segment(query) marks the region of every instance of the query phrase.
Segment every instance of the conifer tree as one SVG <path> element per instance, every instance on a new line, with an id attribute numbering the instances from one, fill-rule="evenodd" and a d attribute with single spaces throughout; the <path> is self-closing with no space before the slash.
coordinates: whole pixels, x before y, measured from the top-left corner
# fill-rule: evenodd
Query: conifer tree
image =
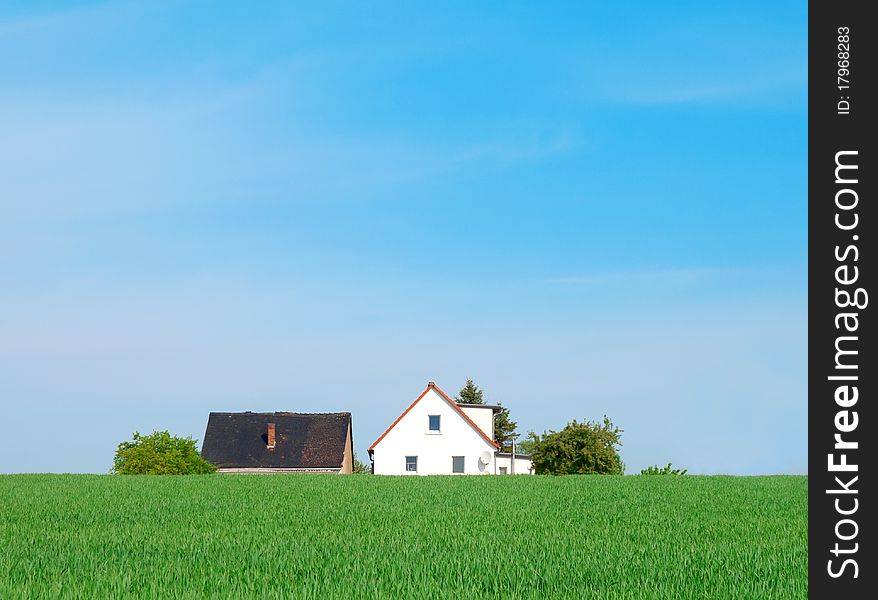
<path id="1" fill-rule="evenodd" d="M 472 379 L 468 378 L 465 384 L 461 389 L 455 400 L 458 404 L 485 404 L 483 397 L 483 391 L 475 385 Z"/>
<path id="2" fill-rule="evenodd" d="M 502 451 L 507 452 L 511 451 L 511 442 L 518 435 L 516 430 L 517 426 L 516 422 L 511 420 L 508 408 L 502 407 L 502 403 L 497 402 L 501 409 L 498 413 L 494 414 L 494 441 L 500 445 Z M 473 404 L 484 405 L 485 403 L 483 390 L 476 386 L 471 378 L 468 378 L 455 399 L 458 404 Z"/>
<path id="3" fill-rule="evenodd" d="M 506 452 L 511 452 L 511 446 L 513 439 L 518 438 L 517 427 L 517 422 L 511 420 L 508 408 L 502 406 L 502 402 L 498 402 L 498 406 L 502 409 L 494 415 L 494 441 L 501 446 L 501 451 Z"/>

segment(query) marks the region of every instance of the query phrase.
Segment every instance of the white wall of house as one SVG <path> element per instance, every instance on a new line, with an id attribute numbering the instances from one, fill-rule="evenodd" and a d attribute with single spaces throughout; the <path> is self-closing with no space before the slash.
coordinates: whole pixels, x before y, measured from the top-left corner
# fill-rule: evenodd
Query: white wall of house
<path id="1" fill-rule="evenodd" d="M 459 406 L 479 427 L 483 431 L 492 439 L 494 439 L 493 427 L 494 423 L 493 416 L 494 412 L 492 407 L 481 405 L 475 405 L 459 404 Z"/>
<path id="2" fill-rule="evenodd" d="M 480 474 L 479 458 L 486 450 L 493 458 L 496 448 L 479 433 L 448 400 L 442 397 L 435 387 L 429 386 L 422 398 L 373 446 L 373 458 L 375 473 L 386 475 L 427 475 L 452 474 L 453 456 L 464 456 L 464 474 Z M 417 472 L 406 471 L 406 456 L 417 456 Z M 440 428 L 438 432 L 429 430 L 429 415 L 439 416 Z M 492 423 L 492 410 L 478 409 L 480 413 L 487 413 L 488 424 Z M 493 465 L 489 463 L 484 469 L 485 473 L 494 474 Z M 492 435 L 489 429 L 487 435 Z"/>
<path id="3" fill-rule="evenodd" d="M 511 456 L 495 456 L 495 464 L 496 470 L 491 470 L 497 474 L 512 474 L 511 462 Z M 514 474 L 533 474 L 533 469 L 531 460 L 528 458 L 523 458 L 516 455 L 515 462 L 515 467 Z M 502 469 L 506 469 L 505 473 Z"/>

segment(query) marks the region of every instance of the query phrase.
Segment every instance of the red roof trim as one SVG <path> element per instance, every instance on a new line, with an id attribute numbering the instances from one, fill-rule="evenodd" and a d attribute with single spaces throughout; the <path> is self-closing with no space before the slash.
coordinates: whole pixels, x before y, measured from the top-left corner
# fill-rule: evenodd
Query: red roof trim
<path id="1" fill-rule="evenodd" d="M 435 390 L 458 411 L 463 418 L 487 441 L 496 448 L 500 448 L 499 444 L 495 443 L 473 420 L 461 409 L 459 405 L 446 394 L 435 384 L 430 384 L 418 397 L 390 426 L 367 450 L 371 452 L 375 447 L 405 416 L 427 393 L 431 388 Z"/>
<path id="2" fill-rule="evenodd" d="M 500 448 L 500 445 L 494 442 L 485 432 L 481 430 L 475 422 L 461 409 L 459 405 L 446 394 L 437 386 L 434 384 L 433 386 L 435 390 L 449 402 L 473 427 L 478 432 L 491 444 L 496 448 Z"/>
<path id="3" fill-rule="evenodd" d="M 370 452 L 396 425 L 426 394 L 430 390 L 432 386 L 428 386 L 418 397 L 388 428 L 368 449 Z"/>

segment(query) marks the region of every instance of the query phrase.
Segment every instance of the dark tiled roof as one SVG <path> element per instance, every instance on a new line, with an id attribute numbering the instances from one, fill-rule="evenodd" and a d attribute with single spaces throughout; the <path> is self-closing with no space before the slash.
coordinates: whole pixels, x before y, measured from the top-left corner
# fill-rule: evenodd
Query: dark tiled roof
<path id="1" fill-rule="evenodd" d="M 283 412 L 267 413 L 210 413 L 207 428 L 202 446 L 202 457 L 221 468 L 301 468 L 306 469 L 341 468 L 351 419 L 351 413 L 316 414 Z M 272 451 L 267 448 L 268 423 L 275 423 L 275 447 Z"/>

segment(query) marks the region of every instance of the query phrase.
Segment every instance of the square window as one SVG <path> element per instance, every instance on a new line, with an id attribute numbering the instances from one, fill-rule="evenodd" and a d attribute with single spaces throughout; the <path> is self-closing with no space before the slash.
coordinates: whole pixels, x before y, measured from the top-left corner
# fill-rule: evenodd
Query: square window
<path id="1" fill-rule="evenodd" d="M 500 474 L 507 474 L 507 467 L 500 467 L 499 470 Z"/>
<path id="2" fill-rule="evenodd" d="M 464 456 L 453 456 L 452 459 L 453 464 L 452 473 L 465 473 L 464 467 L 465 463 Z"/>
<path id="3" fill-rule="evenodd" d="M 440 431 L 440 415 L 429 415 L 429 431 L 433 431 L 437 432 Z"/>
<path id="4" fill-rule="evenodd" d="M 406 472 L 417 472 L 417 456 L 406 456 Z"/>

